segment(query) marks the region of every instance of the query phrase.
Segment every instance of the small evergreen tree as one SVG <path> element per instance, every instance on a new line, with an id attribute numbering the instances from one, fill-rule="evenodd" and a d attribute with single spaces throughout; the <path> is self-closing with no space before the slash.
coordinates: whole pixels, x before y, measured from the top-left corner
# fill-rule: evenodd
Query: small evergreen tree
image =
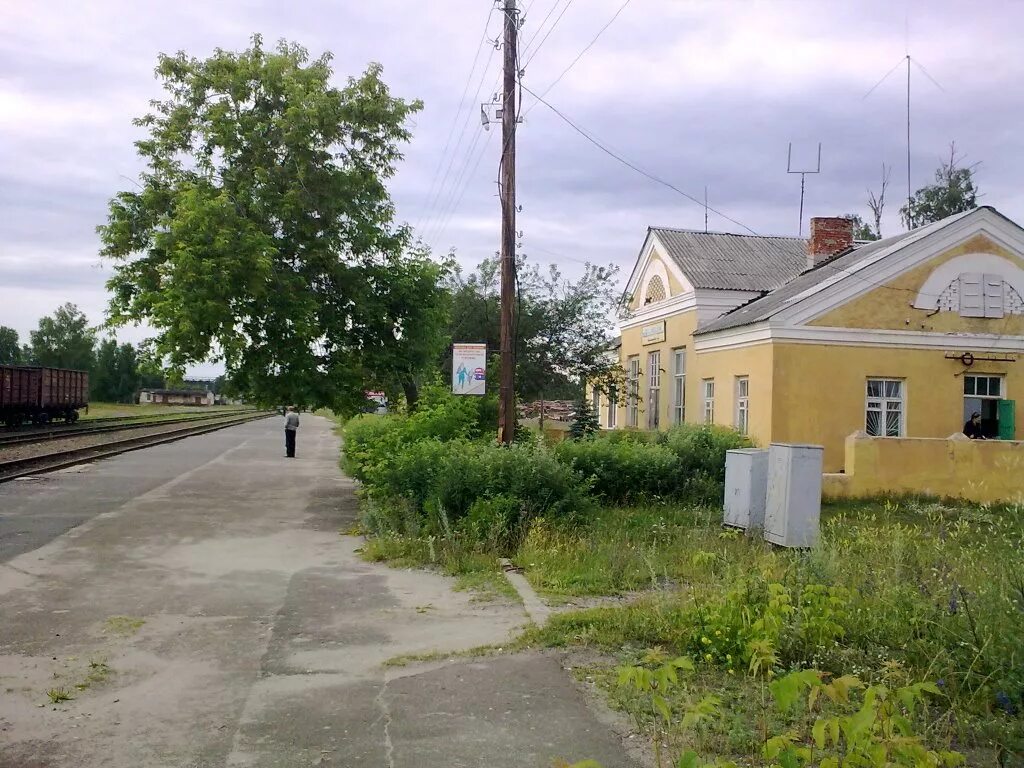
<path id="1" fill-rule="evenodd" d="M 570 438 L 576 440 L 590 438 L 600 430 L 600 426 L 597 413 L 588 401 L 584 392 L 575 403 L 574 419 L 569 430 Z"/>

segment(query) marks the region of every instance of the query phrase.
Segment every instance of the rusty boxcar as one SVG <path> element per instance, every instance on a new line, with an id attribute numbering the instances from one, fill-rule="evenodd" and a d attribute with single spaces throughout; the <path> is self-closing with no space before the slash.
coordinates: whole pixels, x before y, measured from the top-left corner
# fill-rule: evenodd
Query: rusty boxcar
<path id="1" fill-rule="evenodd" d="M 86 371 L 30 366 L 0 366 L 0 420 L 8 426 L 15 426 L 29 420 L 38 424 L 44 424 L 54 419 L 62 419 L 70 423 L 78 420 L 78 410 L 88 406 L 89 376 Z"/>

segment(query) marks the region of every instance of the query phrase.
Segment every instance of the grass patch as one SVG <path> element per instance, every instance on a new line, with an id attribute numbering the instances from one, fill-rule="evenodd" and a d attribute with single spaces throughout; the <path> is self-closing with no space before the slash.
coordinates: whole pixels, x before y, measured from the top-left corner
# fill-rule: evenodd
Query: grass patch
<path id="1" fill-rule="evenodd" d="M 543 627 L 529 629 L 522 641 L 528 645 L 593 647 L 617 655 L 625 664 L 645 649 L 657 647 L 697 662 L 697 691 L 730 693 L 698 750 L 706 755 L 749 756 L 756 718 L 745 704 L 754 698 L 748 668 L 763 645 L 776 675 L 809 666 L 834 676 L 853 675 L 873 685 L 897 676 L 906 681 L 937 680 L 943 695 L 919 730 L 931 743 L 1007 756 L 1006 766 L 1024 760 L 1024 510 L 907 498 L 843 503 L 824 507 L 821 544 L 809 551 L 777 550 L 758 539 L 723 530 L 706 512 L 650 507 L 606 511 L 583 529 L 536 526 L 516 559 L 537 589 L 553 595 L 611 595 L 657 585 L 630 602 L 558 614 Z"/>
<path id="2" fill-rule="evenodd" d="M 448 652 L 436 651 L 399 655 L 382 662 L 382 668 L 399 668 L 421 663 L 427 663 L 441 661 L 446 661 L 465 658 L 479 658 L 491 656 L 514 650 L 513 646 L 484 645 L 464 650 Z"/>
<path id="3" fill-rule="evenodd" d="M 136 617 L 124 616 L 111 616 L 104 622 L 104 632 L 124 637 L 128 637 L 137 633 L 145 623 L 144 619 Z"/>

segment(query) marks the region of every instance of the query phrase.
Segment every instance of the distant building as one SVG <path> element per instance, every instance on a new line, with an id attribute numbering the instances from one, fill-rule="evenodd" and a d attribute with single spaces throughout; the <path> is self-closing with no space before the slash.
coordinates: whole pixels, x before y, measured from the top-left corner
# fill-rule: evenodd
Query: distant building
<path id="1" fill-rule="evenodd" d="M 141 389 L 139 396 L 139 403 L 146 404 L 181 405 L 210 406 L 215 405 L 215 396 L 213 392 L 200 390 L 174 389 Z"/>

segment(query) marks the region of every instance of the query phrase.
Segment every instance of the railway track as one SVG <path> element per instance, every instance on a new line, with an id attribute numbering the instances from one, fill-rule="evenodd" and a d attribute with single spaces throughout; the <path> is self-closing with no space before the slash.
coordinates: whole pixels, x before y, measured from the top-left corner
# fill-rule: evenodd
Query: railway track
<path id="1" fill-rule="evenodd" d="M 264 412 L 256 413 L 250 412 L 243 416 L 229 417 L 214 421 L 209 419 L 192 420 L 192 424 L 145 436 L 120 439 L 101 444 L 52 452 L 23 458 L 0 460 L 0 483 L 26 476 L 65 468 L 83 463 L 214 431 L 247 422 L 270 417 L 276 414 Z M 146 426 L 158 426 L 151 423 Z"/>
<path id="2" fill-rule="evenodd" d="M 218 419 L 253 412 L 250 410 L 222 412 L 190 416 L 149 418 L 135 416 L 90 420 L 76 424 L 0 431 L 0 449 L 7 446 L 21 445 L 102 433 L 144 428 L 189 422 L 207 422 Z"/>

